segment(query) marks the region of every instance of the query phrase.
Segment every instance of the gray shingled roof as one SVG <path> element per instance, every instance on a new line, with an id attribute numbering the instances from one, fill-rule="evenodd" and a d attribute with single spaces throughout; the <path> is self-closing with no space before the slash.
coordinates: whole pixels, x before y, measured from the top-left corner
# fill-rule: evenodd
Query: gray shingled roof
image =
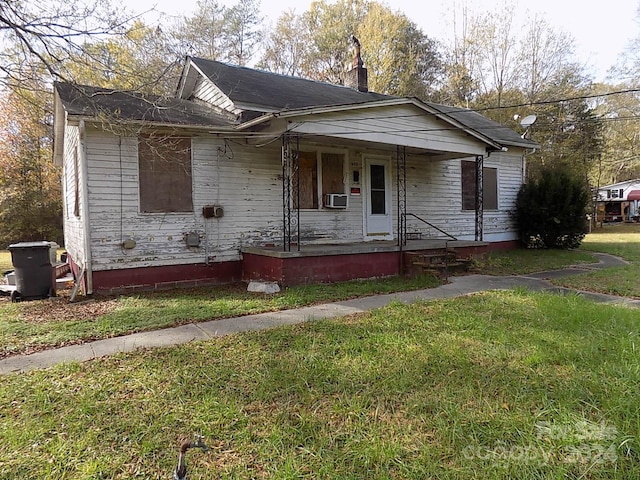
<path id="1" fill-rule="evenodd" d="M 372 92 L 364 93 L 348 87 L 277 74 L 223 63 L 206 59 L 190 57 L 194 64 L 224 93 L 237 105 L 247 105 L 251 109 L 266 111 L 280 111 L 316 107 L 361 104 L 401 98 Z M 516 132 L 474 111 L 427 102 L 422 103 L 501 145 L 510 146 L 537 147 L 536 143 L 522 137 Z"/>
<path id="2" fill-rule="evenodd" d="M 230 126 L 234 124 L 229 120 L 206 107 L 186 100 L 148 95 L 133 92 L 57 82 L 55 86 L 64 107 L 68 114 L 73 115 L 94 117 L 103 114 L 129 121 L 142 121 L 162 124 L 200 126 Z"/>
<path id="3" fill-rule="evenodd" d="M 396 97 L 370 92 L 360 92 L 349 87 L 278 74 L 249 68 L 230 65 L 215 61 L 191 57 L 194 64 L 219 88 L 236 104 L 251 105 L 264 111 L 279 111 L 318 106 L 345 105 L 384 100 Z"/>
<path id="4" fill-rule="evenodd" d="M 510 128 L 504 126 L 484 116 L 477 112 L 456 107 L 432 103 L 427 103 L 427 105 L 440 112 L 454 119 L 467 127 L 483 134 L 501 145 L 515 145 L 533 148 L 539 146 L 534 142 L 527 139 L 523 139 L 520 134 Z"/>

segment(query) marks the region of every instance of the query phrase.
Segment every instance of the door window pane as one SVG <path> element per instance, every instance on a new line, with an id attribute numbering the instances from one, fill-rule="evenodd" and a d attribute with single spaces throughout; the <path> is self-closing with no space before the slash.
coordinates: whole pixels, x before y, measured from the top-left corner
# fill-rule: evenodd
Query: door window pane
<path id="1" fill-rule="evenodd" d="M 385 179 L 385 167 L 382 165 L 370 165 L 370 180 L 371 186 L 370 188 L 371 214 L 386 214 L 386 202 Z"/>

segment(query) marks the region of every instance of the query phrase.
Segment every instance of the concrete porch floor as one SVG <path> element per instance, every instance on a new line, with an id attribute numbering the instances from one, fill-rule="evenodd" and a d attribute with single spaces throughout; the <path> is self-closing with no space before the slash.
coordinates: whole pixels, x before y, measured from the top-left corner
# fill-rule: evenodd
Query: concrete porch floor
<path id="1" fill-rule="evenodd" d="M 278 258 L 292 258 L 343 255 L 351 255 L 394 252 L 401 251 L 395 240 L 391 241 L 378 241 L 330 244 L 302 244 L 299 251 L 296 245 L 292 245 L 291 251 L 283 251 L 283 246 L 253 247 L 242 247 L 242 253 Z M 431 239 L 420 239 L 418 240 L 408 240 L 406 245 L 402 246 L 403 252 L 432 250 L 439 250 L 447 248 L 456 249 L 482 250 L 488 246 L 490 242 L 484 242 L 461 240 Z"/>

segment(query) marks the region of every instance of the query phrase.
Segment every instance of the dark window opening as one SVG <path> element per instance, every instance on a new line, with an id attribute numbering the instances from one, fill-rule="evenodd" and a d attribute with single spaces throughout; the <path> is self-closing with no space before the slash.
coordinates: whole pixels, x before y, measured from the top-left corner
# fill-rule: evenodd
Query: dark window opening
<path id="1" fill-rule="evenodd" d="M 371 186 L 370 190 L 371 194 L 371 214 L 377 214 L 386 215 L 385 166 L 381 165 L 370 165 L 370 178 Z"/>
<path id="2" fill-rule="evenodd" d="M 476 182 L 476 163 L 473 161 L 462 161 L 461 164 L 462 173 L 461 177 L 462 183 L 462 210 L 475 210 Z M 497 168 L 483 167 L 483 210 L 498 210 L 498 193 Z"/>

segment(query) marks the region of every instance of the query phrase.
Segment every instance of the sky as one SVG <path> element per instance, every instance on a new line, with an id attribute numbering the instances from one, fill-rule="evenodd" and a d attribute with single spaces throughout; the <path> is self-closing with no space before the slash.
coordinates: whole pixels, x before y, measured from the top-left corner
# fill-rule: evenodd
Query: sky
<path id="1" fill-rule="evenodd" d="M 640 0 L 536 0 L 527 1 L 515 0 L 508 2 L 491 0 L 393 0 L 379 1 L 394 10 L 404 13 L 419 26 L 427 36 L 449 43 L 453 35 L 452 19 L 454 6 L 466 3 L 470 10 L 484 13 L 503 9 L 504 4 L 515 5 L 519 22 L 525 22 L 535 14 L 541 14 L 554 29 L 569 33 L 574 37 L 576 44 L 576 55 L 579 61 L 585 65 L 596 81 L 602 81 L 606 79 L 607 70 L 615 63 L 618 57 L 633 38 L 640 36 L 640 25 L 637 15 Z M 135 10 L 141 10 L 155 7 L 159 11 L 172 15 L 189 15 L 196 9 L 196 0 L 135 0 Z M 273 23 L 284 10 L 293 9 L 299 14 L 307 10 L 312 0 L 261 0 L 262 13 Z M 237 0 L 218 0 L 219 4 L 230 5 L 237 4 Z"/>

